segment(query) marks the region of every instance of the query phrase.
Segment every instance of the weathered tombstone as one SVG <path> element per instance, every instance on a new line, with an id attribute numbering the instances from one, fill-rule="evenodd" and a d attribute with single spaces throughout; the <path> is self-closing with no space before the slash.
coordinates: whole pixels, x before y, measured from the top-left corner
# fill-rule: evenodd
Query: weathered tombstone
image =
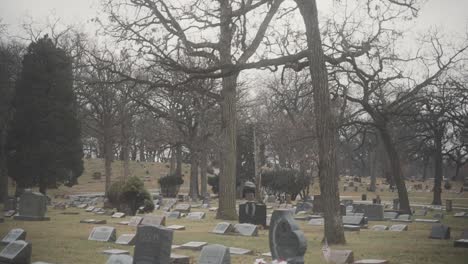
<path id="1" fill-rule="evenodd" d="M 173 212 L 169 212 L 167 215 L 167 218 L 172 219 L 179 219 L 181 215 L 182 214 L 178 211 L 171 211 Z"/>
<path id="2" fill-rule="evenodd" d="M 94 227 L 90 234 L 88 238 L 88 240 L 106 242 L 114 242 L 116 239 L 116 230 L 114 227 L 106 226 L 100 226 L 98 227 Z"/>
<path id="3" fill-rule="evenodd" d="M 116 212 L 118 213 L 115 213 L 110 217 L 115 218 L 121 218 L 125 217 L 126 214 L 121 212 Z"/>
<path id="4" fill-rule="evenodd" d="M 459 213 L 455 213 L 454 216 L 455 217 L 465 217 L 467 214 L 464 212 L 457 212 Z"/>
<path id="5" fill-rule="evenodd" d="M 272 215 L 269 231 L 269 242 L 272 258 L 275 260 L 281 259 L 286 261 L 291 264 L 304 264 L 304 257 L 307 247 L 307 242 L 303 233 L 299 228 L 299 227 L 293 219 L 290 210 L 275 210 Z"/>
<path id="6" fill-rule="evenodd" d="M 244 223 L 245 224 L 235 224 L 234 227 L 235 232 L 240 234 L 244 236 L 258 236 L 258 230 L 257 226 L 252 224 L 248 224 Z"/>
<path id="7" fill-rule="evenodd" d="M 389 230 L 392 231 L 400 232 L 402 231 L 406 231 L 408 230 L 408 226 L 403 224 L 398 224 L 390 226 Z"/>
<path id="8" fill-rule="evenodd" d="M 17 198 L 15 197 L 8 197 L 5 202 L 4 205 L 4 211 L 9 211 L 11 210 L 16 211 L 17 209 Z"/>
<path id="9" fill-rule="evenodd" d="M 323 204 L 322 199 L 320 195 L 314 195 L 313 204 L 313 213 L 319 213 L 323 212 Z"/>
<path id="10" fill-rule="evenodd" d="M 380 221 L 384 220 L 384 209 L 383 205 L 379 204 L 355 204 L 353 209 L 357 212 L 362 212 L 367 219 L 371 221 Z"/>
<path id="11" fill-rule="evenodd" d="M 133 216 L 130 220 L 128 224 L 130 226 L 136 226 L 140 225 L 140 224 L 143 219 L 142 217 L 138 216 Z"/>
<path id="12" fill-rule="evenodd" d="M 30 191 L 25 191 L 21 196 L 19 206 L 19 211 L 18 215 L 14 216 L 14 219 L 18 220 L 39 221 L 50 220 L 50 218 L 45 216 L 47 209 L 47 197 L 43 194 Z"/>
<path id="13" fill-rule="evenodd" d="M 229 253 L 235 255 L 244 255 L 251 254 L 252 252 L 252 250 L 240 248 L 233 247 L 229 247 Z"/>
<path id="14" fill-rule="evenodd" d="M 133 257 L 128 255 L 111 255 L 108 259 L 106 263 L 107 264 L 132 264 L 133 262 Z"/>
<path id="15" fill-rule="evenodd" d="M 137 230 L 135 242 L 134 257 L 134 264 L 165 264 L 170 263 L 171 257 L 171 248 L 173 237 L 173 231 L 164 227 L 160 226 L 151 226 L 139 226 Z"/>
<path id="16" fill-rule="evenodd" d="M 446 212 L 452 212 L 453 208 L 452 204 L 453 204 L 451 199 L 447 199 L 446 202 Z"/>
<path id="17" fill-rule="evenodd" d="M 226 247 L 222 245 L 217 244 L 214 244 L 210 245 L 204 246 L 200 254 L 198 261 L 199 264 L 231 264 L 230 259 L 229 248 Z"/>
<path id="18" fill-rule="evenodd" d="M 181 225 L 171 225 L 166 227 L 169 229 L 174 230 L 184 230 L 186 229 L 185 226 Z"/>
<path id="19" fill-rule="evenodd" d="M 140 223 L 142 225 L 152 225 L 161 226 L 165 226 L 166 222 L 166 218 L 165 216 L 149 215 L 145 215 Z"/>
<path id="20" fill-rule="evenodd" d="M 201 220 L 205 218 L 205 212 L 193 212 L 189 213 L 186 217 L 187 219 L 192 220 Z"/>
<path id="21" fill-rule="evenodd" d="M 344 225 L 352 225 L 356 226 L 365 227 L 367 224 L 367 220 L 365 217 L 361 216 L 346 216 L 348 215 L 342 217 L 343 226 Z"/>
<path id="22" fill-rule="evenodd" d="M 175 208 L 174 207 L 174 211 L 179 211 L 181 213 L 189 213 L 191 209 L 191 205 L 189 204 L 177 204 Z"/>
<path id="23" fill-rule="evenodd" d="M 9 210 L 10 211 L 6 211 L 4 214 L 5 217 L 11 217 L 15 215 L 16 213 L 16 211 L 14 210 Z"/>
<path id="24" fill-rule="evenodd" d="M 352 264 L 354 261 L 354 256 L 352 250 L 331 250 L 330 255 L 330 259 L 328 260 L 332 263 L 339 264 Z"/>
<path id="25" fill-rule="evenodd" d="M 123 234 L 119 236 L 115 243 L 117 244 L 124 245 L 134 245 L 135 243 L 135 234 Z"/>
<path id="26" fill-rule="evenodd" d="M 0 252 L 0 263 L 10 264 L 27 264 L 31 263 L 32 246 L 31 243 L 22 240 L 18 240 L 10 243 Z"/>
<path id="27" fill-rule="evenodd" d="M 14 241 L 21 240 L 25 240 L 27 235 L 26 231 L 20 228 L 15 228 L 17 229 L 12 229 L 2 238 L 1 243 L 6 244 L 10 243 Z"/>
<path id="28" fill-rule="evenodd" d="M 391 211 L 387 211 L 385 212 L 384 213 L 384 220 L 389 220 L 394 219 L 398 217 L 398 213 L 396 212 Z"/>
<path id="29" fill-rule="evenodd" d="M 231 224 L 227 222 L 221 222 L 217 224 L 213 230 L 212 233 L 219 234 L 225 234 L 230 232 L 234 229 L 233 228 L 232 224 Z"/>
<path id="30" fill-rule="evenodd" d="M 181 249 L 199 250 L 200 250 L 205 246 L 207 245 L 207 242 L 193 241 L 191 241 L 181 245 Z"/>
<path id="31" fill-rule="evenodd" d="M 376 225 L 372 226 L 371 230 L 376 231 L 384 231 L 388 229 L 389 228 L 385 225 Z"/>
<path id="32" fill-rule="evenodd" d="M 266 205 L 258 203 L 252 202 L 245 202 L 247 203 L 240 204 L 239 207 L 239 223 L 250 223 L 250 224 L 266 226 Z"/>
<path id="33" fill-rule="evenodd" d="M 416 210 L 413 215 L 416 216 L 426 216 L 427 214 L 427 210 L 425 209 L 419 209 L 421 210 Z"/>
<path id="34" fill-rule="evenodd" d="M 442 224 L 436 224 L 432 226 L 431 232 L 429 238 L 436 239 L 450 239 L 450 227 L 446 226 Z"/>

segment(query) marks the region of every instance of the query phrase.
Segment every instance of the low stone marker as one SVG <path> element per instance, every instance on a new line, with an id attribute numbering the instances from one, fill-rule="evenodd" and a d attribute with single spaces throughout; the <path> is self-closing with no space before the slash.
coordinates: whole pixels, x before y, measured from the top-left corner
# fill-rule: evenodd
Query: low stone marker
<path id="1" fill-rule="evenodd" d="M 269 241 L 270 251 L 274 260 L 282 259 L 286 261 L 290 264 L 304 264 L 304 255 L 307 249 L 307 242 L 303 233 L 295 221 L 294 221 L 290 210 L 275 210 L 272 215 L 269 231 Z"/>
<path id="2" fill-rule="evenodd" d="M 308 223 L 309 225 L 318 226 L 323 226 L 324 224 L 324 218 L 313 218 L 309 220 Z"/>
<path id="3" fill-rule="evenodd" d="M 151 215 L 145 215 L 140 223 L 142 225 L 152 225 L 161 226 L 165 226 L 166 222 L 166 218 L 165 216 Z"/>
<path id="4" fill-rule="evenodd" d="M 358 260 L 353 263 L 355 264 L 386 264 L 390 263 L 386 260 L 374 259 L 361 259 L 363 260 Z"/>
<path id="5" fill-rule="evenodd" d="M 8 244 L 14 241 L 21 240 L 25 240 L 26 238 L 27 232 L 24 230 L 20 228 L 14 228 L 16 229 L 12 229 L 2 238 L 1 243 L 4 244 Z"/>
<path id="6" fill-rule="evenodd" d="M 16 211 L 14 210 L 10 210 L 5 212 L 4 213 L 4 217 L 13 217 L 16 213 Z"/>
<path id="7" fill-rule="evenodd" d="M 392 231 L 400 232 L 402 231 L 406 231 L 408 230 L 408 226 L 403 224 L 398 224 L 390 226 L 389 230 Z"/>
<path id="8" fill-rule="evenodd" d="M 193 241 L 191 241 L 181 245 L 181 249 L 199 250 L 200 250 L 205 246 L 207 245 L 207 242 Z"/>
<path id="9" fill-rule="evenodd" d="M 244 255 L 251 254 L 252 252 L 252 250 L 240 248 L 232 247 L 230 247 L 229 250 L 230 254 L 237 255 Z"/>
<path id="10" fill-rule="evenodd" d="M 171 261 L 170 263 L 173 264 L 190 264 L 190 257 L 188 256 L 177 254 L 171 253 L 170 257 Z"/>
<path id="11" fill-rule="evenodd" d="M 106 263 L 107 264 L 133 264 L 133 257 L 128 255 L 111 255 L 108 259 Z"/>
<path id="12" fill-rule="evenodd" d="M 362 226 L 356 225 L 343 225 L 344 231 L 360 231 L 361 227 Z"/>
<path id="13" fill-rule="evenodd" d="M 123 234 L 119 236 L 115 243 L 117 244 L 124 245 L 134 245 L 135 243 L 135 234 Z"/>
<path id="14" fill-rule="evenodd" d="M 226 234 L 233 231 L 233 225 L 227 222 L 219 222 L 212 231 L 212 233 L 219 234 Z"/>
<path id="15" fill-rule="evenodd" d="M 412 222 L 411 217 L 411 215 L 407 214 L 399 214 L 397 218 L 393 219 L 391 219 L 391 221 L 396 222 Z"/>
<path id="16" fill-rule="evenodd" d="M 188 216 L 187 214 L 186 219 L 193 220 L 201 220 L 205 218 L 205 212 L 190 212 L 192 213 L 188 213 Z"/>
<path id="17" fill-rule="evenodd" d="M 172 219 L 179 219 L 181 217 L 181 213 L 178 211 L 174 211 L 166 213 L 167 218 Z"/>
<path id="18" fill-rule="evenodd" d="M 143 219 L 142 217 L 138 216 L 133 216 L 132 218 L 131 216 L 130 222 L 129 220 L 128 226 L 136 226 L 140 225 L 140 224 Z"/>
<path id="19" fill-rule="evenodd" d="M 426 216 L 427 214 L 427 210 L 425 209 L 419 209 L 421 210 L 416 210 L 413 215 L 416 216 Z"/>
<path id="20" fill-rule="evenodd" d="M 256 225 L 250 224 L 235 224 L 234 227 L 235 232 L 240 234 L 243 236 L 258 236 L 258 229 Z"/>
<path id="21" fill-rule="evenodd" d="M 363 227 L 367 226 L 367 220 L 365 217 L 361 216 L 349 216 L 347 215 L 342 217 L 343 225 L 353 225 Z"/>
<path id="22" fill-rule="evenodd" d="M 396 212 L 384 212 L 384 220 L 390 220 L 394 219 L 398 217 L 398 213 Z"/>
<path id="23" fill-rule="evenodd" d="M 190 204 L 186 204 L 182 203 L 183 204 L 177 204 L 173 211 L 179 211 L 181 213 L 190 213 L 191 209 L 191 205 Z"/>
<path id="24" fill-rule="evenodd" d="M 417 222 L 426 223 L 440 223 L 440 220 L 436 219 L 416 219 L 413 221 Z"/>
<path id="25" fill-rule="evenodd" d="M 96 208 L 94 206 L 90 206 L 86 208 L 85 211 L 87 212 L 91 212 Z"/>
<path id="26" fill-rule="evenodd" d="M 126 216 L 126 214 L 121 212 L 116 212 L 118 213 L 115 213 L 110 217 L 115 218 L 122 218 Z"/>
<path id="27" fill-rule="evenodd" d="M 109 249 L 101 251 L 101 253 L 108 255 L 129 255 L 129 251 L 128 250 L 114 249 Z"/>
<path id="28" fill-rule="evenodd" d="M 14 219 L 19 220 L 35 221 L 39 221 L 50 220 L 50 218 L 45 216 L 47 209 L 47 197 L 40 193 L 29 191 L 25 191 L 21 196 L 19 206 L 18 215 L 14 215 Z"/>
<path id="29" fill-rule="evenodd" d="M 98 227 L 94 227 L 90 234 L 88 238 L 88 240 L 106 242 L 114 242 L 116 239 L 116 230 L 114 227 L 106 226 L 100 226 Z"/>
<path id="30" fill-rule="evenodd" d="M 198 263 L 203 264 L 230 264 L 231 262 L 230 258 L 229 249 L 226 247 L 222 245 L 217 244 L 214 244 L 210 245 L 204 246 L 200 254 L 200 256 L 198 260 Z"/>
<path id="31" fill-rule="evenodd" d="M 455 240 L 454 243 L 454 247 L 457 247 L 468 248 L 468 239 L 457 239 L 459 240 Z"/>
<path id="32" fill-rule="evenodd" d="M 185 226 L 181 225 L 171 225 L 166 227 L 169 229 L 174 230 L 179 230 L 177 231 L 181 230 L 185 230 L 186 228 Z"/>
<path id="33" fill-rule="evenodd" d="M 331 250 L 330 255 L 330 259 L 328 260 L 332 263 L 339 264 L 352 264 L 354 261 L 354 255 L 352 250 Z"/>
<path id="34" fill-rule="evenodd" d="M 431 232 L 429 238 L 434 239 L 450 239 L 450 227 L 446 226 L 442 224 L 436 224 L 432 226 Z"/>
<path id="35" fill-rule="evenodd" d="M 384 225 L 376 225 L 372 226 L 371 230 L 374 231 L 383 231 L 388 230 L 388 226 Z"/>
<path id="36" fill-rule="evenodd" d="M 25 264 L 31 263 L 32 246 L 31 243 L 22 240 L 18 240 L 10 243 L 0 252 L 0 263 Z"/>
<path id="37" fill-rule="evenodd" d="M 148 226 L 139 226 L 137 230 L 135 242 L 134 257 L 134 263 L 157 264 L 163 264 L 170 263 L 171 259 L 171 247 L 173 239 L 173 231 L 162 226 L 154 226 L 150 225 Z"/>
<path id="38" fill-rule="evenodd" d="M 81 222 L 79 223 L 94 224 L 107 224 L 107 220 L 103 219 L 102 220 L 90 219 L 84 219 L 79 221 Z"/>
<path id="39" fill-rule="evenodd" d="M 466 212 L 457 212 L 459 213 L 455 213 L 454 216 L 455 217 L 466 217 L 467 216 Z"/>

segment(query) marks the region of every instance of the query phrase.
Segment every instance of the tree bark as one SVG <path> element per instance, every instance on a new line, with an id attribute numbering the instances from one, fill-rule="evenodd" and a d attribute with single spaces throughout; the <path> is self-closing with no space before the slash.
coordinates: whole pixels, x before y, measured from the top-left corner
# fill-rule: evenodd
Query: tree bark
<path id="1" fill-rule="evenodd" d="M 104 155 L 105 171 L 105 193 L 107 194 L 111 184 L 112 167 L 113 153 L 112 131 L 111 122 L 110 118 L 109 118 L 105 120 L 104 119 L 103 138 L 104 150 L 103 157 Z"/>
<path id="2" fill-rule="evenodd" d="M 205 196 L 209 195 L 207 189 L 207 150 L 204 146 L 200 154 L 200 168 L 201 188 L 201 194 L 203 197 L 207 197 Z"/>
<path id="3" fill-rule="evenodd" d="M 129 117 L 128 119 L 125 113 L 121 125 L 121 137 L 122 135 L 121 141 L 122 147 L 121 145 L 122 150 L 123 170 L 123 179 L 121 180 L 125 181 L 129 178 L 130 174 L 129 161 L 130 163 L 130 145 L 128 129 L 129 123 L 130 122 Z"/>
<path id="4" fill-rule="evenodd" d="M 1 131 L 0 132 L 0 203 L 4 203 L 8 197 L 8 175 L 6 159 L 6 154 L 5 150 L 6 144 L 6 135 L 7 133 L 6 126 L 5 124 Z"/>
<path id="5" fill-rule="evenodd" d="M 437 130 L 434 135 L 434 148 L 435 146 L 434 153 L 434 180 L 433 199 L 432 204 L 435 205 L 442 205 L 441 192 L 442 194 L 442 180 L 443 176 L 442 169 L 442 143 L 443 131 Z"/>
<path id="6" fill-rule="evenodd" d="M 146 161 L 145 152 L 145 146 L 144 139 L 142 139 L 140 140 L 139 149 L 139 157 L 141 162 L 142 162 Z"/>
<path id="7" fill-rule="evenodd" d="M 319 162 L 318 162 L 320 186 L 324 211 L 324 231 L 326 240 L 331 244 L 342 244 L 346 242 L 343 227 L 340 209 L 339 191 L 338 184 L 339 179 L 338 174 L 336 156 L 336 152 L 337 130 L 335 122 L 336 118 L 332 113 L 328 83 L 328 76 L 323 53 L 319 27 L 317 9 L 315 0 L 295 0 L 302 16 L 305 24 L 309 54 L 309 68 L 312 82 L 313 90 L 315 117 L 319 150 Z"/>
<path id="8" fill-rule="evenodd" d="M 189 191 L 189 195 L 192 199 L 193 201 L 197 201 L 199 197 L 198 173 L 199 167 L 199 155 L 198 151 L 193 148 L 192 148 L 190 153 L 191 159 L 190 181 Z"/>
<path id="9" fill-rule="evenodd" d="M 170 151 L 170 160 L 169 175 L 173 175 L 175 173 L 176 159 L 175 152 L 175 148 L 171 148 Z"/>
<path id="10" fill-rule="evenodd" d="M 182 146 L 179 142 L 176 146 L 176 151 L 175 149 L 176 155 L 176 165 L 175 174 L 177 177 L 181 177 L 182 175 Z"/>
<path id="11" fill-rule="evenodd" d="M 386 125 L 382 124 L 378 126 L 379 132 L 390 162 L 390 166 L 389 166 L 392 178 L 397 188 L 399 200 L 400 200 L 400 210 L 407 214 L 411 214 L 411 212 L 408 195 L 401 167 L 399 155 L 395 147 L 395 144 L 392 139 L 389 133 Z"/>

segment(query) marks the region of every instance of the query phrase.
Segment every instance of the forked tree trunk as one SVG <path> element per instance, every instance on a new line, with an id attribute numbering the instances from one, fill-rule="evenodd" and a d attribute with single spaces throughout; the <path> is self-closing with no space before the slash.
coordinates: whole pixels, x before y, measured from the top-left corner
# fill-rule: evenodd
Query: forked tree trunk
<path id="1" fill-rule="evenodd" d="M 437 130 L 434 136 L 434 143 L 435 147 L 434 158 L 434 180 L 433 199 L 432 204 L 435 205 L 442 205 L 441 192 L 442 194 L 442 180 L 443 176 L 442 167 L 442 143 L 443 131 Z"/>
<path id="2" fill-rule="evenodd" d="M 378 130 L 380 134 L 383 143 L 389 159 L 390 166 L 390 171 L 394 182 L 397 188 L 400 205 L 400 210 L 407 214 L 411 214 L 411 212 L 408 195 L 401 167 L 399 155 L 396 149 L 395 144 L 392 139 L 387 129 L 386 125 L 379 125 Z"/>
<path id="3" fill-rule="evenodd" d="M 330 98 L 330 92 L 328 86 L 328 77 L 323 53 L 319 27 L 317 9 L 315 0 L 295 0 L 302 16 L 305 24 L 309 54 L 309 68 L 312 81 L 317 135 L 319 150 L 319 172 L 320 188 L 322 197 L 325 223 L 324 228 L 325 237 L 330 244 L 341 244 L 346 242 L 345 239 L 340 210 L 340 206 L 338 180 L 339 182 L 336 158 L 336 152 L 337 130 L 335 122 L 335 118 L 332 112 Z"/>

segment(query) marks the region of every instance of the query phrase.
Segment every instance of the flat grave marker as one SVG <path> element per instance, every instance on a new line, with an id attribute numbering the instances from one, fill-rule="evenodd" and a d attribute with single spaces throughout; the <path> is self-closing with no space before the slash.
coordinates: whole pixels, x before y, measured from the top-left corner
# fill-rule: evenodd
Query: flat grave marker
<path id="1" fill-rule="evenodd" d="M 212 233 L 219 234 L 226 234 L 233 231 L 233 225 L 227 222 L 219 222 L 212 231 Z"/>
<path id="2" fill-rule="evenodd" d="M 114 227 L 106 226 L 97 226 L 99 227 L 94 227 L 90 234 L 88 238 L 88 240 L 106 242 L 114 242 L 116 239 L 116 230 Z"/>
<path id="3" fill-rule="evenodd" d="M 27 232 L 24 230 L 20 228 L 14 228 L 16 229 L 12 229 L 2 238 L 1 243 L 6 244 L 10 243 L 14 241 L 21 240 L 25 240 L 26 238 Z"/>
<path id="4" fill-rule="evenodd" d="M 119 236 L 115 243 L 117 244 L 124 245 L 134 245 L 135 243 L 135 234 L 123 234 Z"/>
<path id="5" fill-rule="evenodd" d="M 203 264 L 230 264 L 231 262 L 230 258 L 229 249 L 226 247 L 222 245 L 216 244 L 211 244 L 213 245 L 208 245 L 203 247 L 198 260 L 198 263 Z"/>
<path id="6" fill-rule="evenodd" d="M 10 243 L 1 251 L 0 252 L 0 263 L 16 263 L 20 264 L 25 263 L 31 263 L 32 246 L 31 243 L 22 240 L 18 240 Z"/>
<path id="7" fill-rule="evenodd" d="M 235 224 L 234 227 L 235 232 L 236 232 L 242 235 L 243 236 L 258 236 L 258 228 L 256 225 L 250 224 Z"/>

